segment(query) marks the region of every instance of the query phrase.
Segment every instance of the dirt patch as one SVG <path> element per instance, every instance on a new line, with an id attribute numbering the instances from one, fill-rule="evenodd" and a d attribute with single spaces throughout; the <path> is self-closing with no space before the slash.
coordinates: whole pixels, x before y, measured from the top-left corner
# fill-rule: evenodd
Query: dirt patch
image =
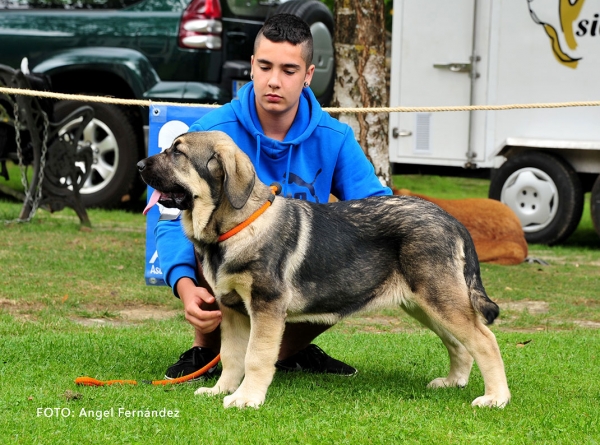
<path id="1" fill-rule="evenodd" d="M 529 313 L 533 315 L 545 314 L 549 312 L 549 303 L 542 301 L 535 301 L 523 300 L 521 301 L 501 302 L 497 302 L 501 310 L 505 309 L 510 310 L 521 312 L 527 311 Z"/>
<path id="2" fill-rule="evenodd" d="M 600 323 L 598 322 L 589 321 L 585 320 L 576 320 L 572 322 L 579 327 L 595 329 L 600 329 Z"/>
<path id="3" fill-rule="evenodd" d="M 167 320 L 181 315 L 184 311 L 165 307 L 148 305 L 122 306 L 110 307 L 92 304 L 78 309 L 84 311 L 85 315 L 77 314 L 77 310 L 66 316 L 75 323 L 90 327 L 113 326 L 129 326 L 139 324 L 149 320 Z M 358 315 L 342 320 L 336 327 L 344 331 L 353 332 L 360 331 L 364 332 L 381 333 L 415 332 L 425 328 L 398 309 L 398 315 L 387 315 L 371 312 L 362 315 Z M 43 309 L 39 304 L 0 298 L 0 311 L 6 312 L 19 319 L 33 321 L 37 320 L 36 313 L 32 308 Z M 522 300 L 524 301 L 498 301 L 501 311 L 527 312 L 533 315 L 544 315 L 550 312 L 549 302 L 541 301 Z M 589 329 L 600 329 L 600 322 L 585 320 L 560 320 L 579 327 Z M 506 320 L 500 319 L 496 320 L 495 326 L 504 330 L 516 330 L 511 326 L 510 317 Z M 542 330 L 547 328 L 534 327 L 523 331 L 533 331 Z M 589 304 L 597 303 L 595 301 L 585 302 Z"/>
<path id="4" fill-rule="evenodd" d="M 166 320 L 178 316 L 184 312 L 181 310 L 176 310 L 159 306 L 144 305 L 108 307 L 105 305 L 85 305 L 72 312 L 85 312 L 89 316 L 73 315 L 67 317 L 77 323 L 86 326 L 110 326 L 129 325 L 142 322 L 149 320 Z M 0 311 L 4 311 L 17 318 L 21 319 L 32 320 L 36 319 L 35 313 L 32 309 L 40 310 L 47 307 L 43 304 L 13 300 L 4 298 L 0 298 Z"/>
<path id="5" fill-rule="evenodd" d="M 88 318 L 82 317 L 70 317 L 74 322 L 86 326 L 119 326 L 135 324 L 149 320 L 164 320 L 176 317 L 183 312 L 180 310 L 173 310 L 155 306 L 136 306 L 123 309 L 114 308 L 107 311 L 111 314 L 115 314 L 115 317 Z"/>
<path id="6" fill-rule="evenodd" d="M 153 307 L 137 307 L 135 308 L 130 308 L 118 311 L 117 313 L 120 318 L 131 321 L 160 320 L 170 319 L 182 314 L 182 310 L 167 310 L 163 308 Z"/>
<path id="7" fill-rule="evenodd" d="M 16 306 L 17 304 L 17 302 L 16 301 L 3 298 L 0 298 L 0 307 L 8 306 L 9 307 Z"/>
<path id="8" fill-rule="evenodd" d="M 401 314 L 400 316 L 390 316 L 374 314 L 370 314 L 366 316 L 356 315 L 343 320 L 337 325 L 342 329 L 354 329 L 366 332 L 388 332 L 392 333 L 403 332 L 413 332 L 424 328 L 419 324 L 411 319 L 408 315 Z"/>
<path id="9" fill-rule="evenodd" d="M 125 326 L 133 324 L 131 323 L 118 320 L 106 318 L 95 318 L 73 317 L 69 317 L 70 320 L 74 322 L 83 326 L 89 327 L 112 326 Z"/>
<path id="10" fill-rule="evenodd" d="M 110 314 L 116 314 L 116 317 L 89 318 L 83 317 L 70 317 L 71 320 L 81 325 L 90 327 L 107 326 L 125 326 L 140 323 L 149 320 L 165 320 L 176 316 L 182 313 L 180 310 L 168 310 L 158 307 L 145 307 L 128 308 L 121 310 L 111 310 Z"/>

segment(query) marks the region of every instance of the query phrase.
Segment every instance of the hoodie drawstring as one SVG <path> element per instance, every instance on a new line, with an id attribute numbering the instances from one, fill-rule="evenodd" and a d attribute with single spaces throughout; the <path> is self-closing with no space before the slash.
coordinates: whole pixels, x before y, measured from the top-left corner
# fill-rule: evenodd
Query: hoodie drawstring
<path id="1" fill-rule="evenodd" d="M 289 184 L 290 178 L 290 167 L 292 155 L 293 148 L 293 144 L 290 144 L 289 147 L 287 163 L 285 178 L 286 179 L 283 183 L 283 187 L 282 194 L 283 197 L 287 197 L 287 185 Z"/>
<path id="2" fill-rule="evenodd" d="M 255 169 L 258 171 L 260 163 L 260 156 L 261 152 L 260 145 L 260 134 L 257 134 L 256 137 L 256 150 Z"/>

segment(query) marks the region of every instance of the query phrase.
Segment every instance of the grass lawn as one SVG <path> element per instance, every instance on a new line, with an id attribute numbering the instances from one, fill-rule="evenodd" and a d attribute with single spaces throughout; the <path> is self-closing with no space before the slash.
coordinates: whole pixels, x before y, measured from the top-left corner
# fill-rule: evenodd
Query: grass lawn
<path id="1" fill-rule="evenodd" d="M 316 343 L 332 355 L 360 369 L 355 377 L 277 374 L 261 410 L 222 409 L 222 399 L 193 396 L 195 388 L 215 381 L 161 387 L 141 384 L 137 386 L 77 387 L 74 378 L 84 375 L 100 379 L 156 380 L 190 343 L 193 332 L 182 316 L 179 303 L 165 287 L 145 287 L 143 276 L 145 221 L 138 208 L 133 212 L 89 210 L 92 230 L 80 230 L 77 216 L 69 209 L 52 214 L 40 210 L 31 224 L 0 224 L 0 380 L 0 443 L 163 443 L 254 444 L 277 443 L 322 444 L 405 443 L 600 443 L 600 357 L 600 238 L 594 233 L 587 205 L 578 231 L 562 247 L 530 246 L 530 256 L 546 260 L 550 265 L 526 264 L 511 266 L 482 265 L 482 277 L 488 293 L 503 309 L 494 327 L 504 359 L 514 401 L 503 410 L 471 408 L 471 400 L 484 393 L 481 375 L 476 366 L 466 389 L 426 390 L 427 382 L 447 372 L 448 357 L 439 339 L 397 310 L 371 312 L 345 320 L 320 337 Z M 396 185 L 420 193 L 449 198 L 487 196 L 486 180 L 419 176 L 396 177 Z M 0 202 L 0 220 L 16 219 L 21 205 L 7 199 Z"/>

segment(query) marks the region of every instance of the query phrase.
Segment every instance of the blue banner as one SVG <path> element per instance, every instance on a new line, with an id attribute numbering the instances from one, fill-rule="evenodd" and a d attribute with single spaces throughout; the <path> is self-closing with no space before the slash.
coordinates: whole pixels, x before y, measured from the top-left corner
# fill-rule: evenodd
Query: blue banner
<path id="1" fill-rule="evenodd" d="M 157 154 L 169 147 L 175 138 L 188 131 L 190 125 L 214 108 L 204 107 L 166 106 L 153 105 L 150 107 L 149 124 L 148 157 Z M 147 285 L 165 285 L 155 242 L 154 229 L 162 213 L 173 212 L 157 203 L 146 215 L 146 246 L 145 269 L 145 280 Z M 153 194 L 153 189 L 148 186 L 147 191 L 148 198 Z"/>

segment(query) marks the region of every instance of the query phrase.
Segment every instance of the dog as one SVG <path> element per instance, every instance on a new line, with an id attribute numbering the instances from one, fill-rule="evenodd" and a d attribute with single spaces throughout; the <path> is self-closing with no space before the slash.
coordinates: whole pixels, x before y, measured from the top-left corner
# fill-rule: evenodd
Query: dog
<path id="1" fill-rule="evenodd" d="M 442 199 L 414 193 L 406 189 L 393 189 L 394 195 L 402 195 L 415 196 L 434 203 L 459 220 L 468 230 L 473 240 L 479 261 L 488 263 L 504 265 L 514 265 L 524 263 L 528 253 L 528 245 L 520 221 L 514 212 L 506 205 L 496 200 L 481 198 L 451 199 Z"/>
<path id="2" fill-rule="evenodd" d="M 229 394 L 223 401 L 225 407 L 258 407 L 263 403 L 274 374 L 285 323 L 299 321 L 330 324 L 358 311 L 398 305 L 440 337 L 451 357 L 448 376 L 434 379 L 428 386 L 432 388 L 461 387 L 467 385 L 474 358 L 483 374 L 485 394 L 472 401 L 473 406 L 503 407 L 511 400 L 503 362 L 495 336 L 487 327 L 499 314 L 499 307 L 488 298 L 482 283 L 476 252 L 467 229 L 454 218 L 437 206 L 421 199 L 405 196 L 384 196 L 322 204 L 275 196 L 270 188 L 259 180 L 250 159 L 224 132 L 188 132 L 175 139 L 171 148 L 137 163 L 143 181 L 156 190 L 151 201 L 182 210 L 182 226 L 201 258 L 205 278 L 213 290 L 222 313 L 221 332 L 222 374 L 213 388 L 198 388 L 196 394 Z"/>

